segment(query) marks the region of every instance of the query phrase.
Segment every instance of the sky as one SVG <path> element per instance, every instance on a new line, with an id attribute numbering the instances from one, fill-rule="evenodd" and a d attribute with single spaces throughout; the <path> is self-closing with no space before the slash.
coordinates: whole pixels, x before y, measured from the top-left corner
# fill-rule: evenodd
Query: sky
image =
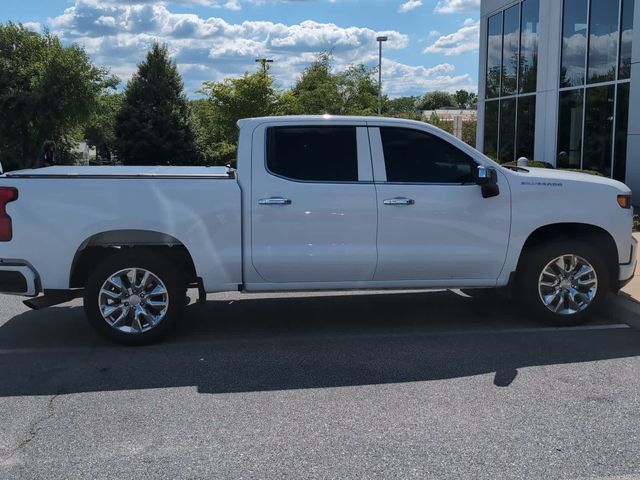
<path id="1" fill-rule="evenodd" d="M 65 43 L 76 43 L 84 47 L 96 64 L 107 67 L 125 83 L 130 77 L 154 40 L 166 43 L 183 77 L 187 94 L 194 98 L 203 81 L 217 81 L 256 70 L 255 58 L 274 59 L 271 71 L 282 88 L 290 87 L 319 52 L 333 51 L 336 69 L 340 70 L 352 64 L 378 65 L 377 35 L 386 35 L 388 40 L 383 47 L 383 91 L 390 96 L 419 95 L 432 90 L 477 89 L 478 63 L 479 0 L 99 0 L 1 0 L 0 22 L 14 21 L 37 31 L 47 28 L 62 38 Z"/>

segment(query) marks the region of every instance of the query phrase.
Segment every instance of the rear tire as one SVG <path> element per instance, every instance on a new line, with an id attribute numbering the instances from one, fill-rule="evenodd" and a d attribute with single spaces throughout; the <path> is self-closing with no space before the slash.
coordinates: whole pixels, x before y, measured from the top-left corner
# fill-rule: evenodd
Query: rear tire
<path id="1" fill-rule="evenodd" d="M 99 263 L 87 280 L 84 295 L 84 308 L 89 323 L 104 336 L 110 340 L 123 345 L 143 345 L 157 342 L 168 334 L 182 315 L 185 305 L 186 285 L 175 266 L 165 259 L 147 250 L 139 249 L 127 249 L 113 255 Z"/>
<path id="2" fill-rule="evenodd" d="M 556 240 L 551 242 L 534 246 L 526 250 L 518 271 L 514 297 L 523 303 L 528 313 L 536 320 L 555 326 L 572 326 L 584 323 L 605 304 L 610 287 L 610 273 L 602 256 L 598 250 L 585 242 L 569 240 Z"/>

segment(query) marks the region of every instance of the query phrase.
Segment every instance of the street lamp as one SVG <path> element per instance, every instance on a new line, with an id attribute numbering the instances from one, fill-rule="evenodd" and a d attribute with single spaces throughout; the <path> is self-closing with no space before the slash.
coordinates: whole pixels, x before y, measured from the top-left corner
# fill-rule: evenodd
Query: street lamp
<path id="1" fill-rule="evenodd" d="M 379 80 L 378 103 L 378 115 L 381 115 L 382 107 L 382 43 L 388 40 L 388 36 L 379 36 L 375 39 L 379 44 Z"/>
<path id="2" fill-rule="evenodd" d="M 255 60 L 256 63 L 261 63 L 261 64 L 263 68 L 263 73 L 266 74 L 267 70 L 267 63 L 273 63 L 274 61 L 273 59 L 261 58 Z"/>

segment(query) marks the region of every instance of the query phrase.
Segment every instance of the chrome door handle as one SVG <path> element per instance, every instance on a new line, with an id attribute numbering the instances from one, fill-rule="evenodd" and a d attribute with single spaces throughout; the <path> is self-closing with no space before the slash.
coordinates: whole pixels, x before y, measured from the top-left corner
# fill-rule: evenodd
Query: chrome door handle
<path id="1" fill-rule="evenodd" d="M 385 204 L 383 205 L 398 206 L 405 206 L 414 205 L 415 201 L 412 199 L 410 199 L 402 197 L 397 197 L 395 198 L 389 199 L 385 199 L 383 203 Z"/>
<path id="2" fill-rule="evenodd" d="M 264 198 L 259 200 L 258 204 L 261 205 L 289 205 L 293 202 L 289 199 L 280 197 L 272 197 L 270 198 Z"/>

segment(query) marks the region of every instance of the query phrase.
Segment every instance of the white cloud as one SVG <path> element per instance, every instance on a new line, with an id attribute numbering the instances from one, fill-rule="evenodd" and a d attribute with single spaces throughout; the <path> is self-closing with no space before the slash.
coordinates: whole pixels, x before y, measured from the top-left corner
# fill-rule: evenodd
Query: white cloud
<path id="1" fill-rule="evenodd" d="M 240 10 L 241 8 L 241 6 L 238 0 L 229 0 L 224 4 L 224 8 L 231 10 Z"/>
<path id="2" fill-rule="evenodd" d="M 424 50 L 425 53 L 436 53 L 443 54 L 447 56 L 457 55 L 478 50 L 479 46 L 479 27 L 480 23 L 478 20 L 466 19 L 461 28 L 457 31 L 453 33 L 439 37 L 435 42 Z"/>
<path id="3" fill-rule="evenodd" d="M 401 13 L 405 13 L 415 9 L 423 5 L 421 0 L 409 0 L 404 3 L 403 3 L 399 6 L 398 11 Z"/>
<path id="4" fill-rule="evenodd" d="M 41 24 L 38 22 L 26 22 L 22 24 L 24 27 L 28 29 L 36 32 L 40 32 L 41 30 Z"/>
<path id="5" fill-rule="evenodd" d="M 286 87 L 292 84 L 319 52 L 333 51 L 336 69 L 342 69 L 352 64 L 363 63 L 373 66 L 377 64 L 377 36 L 385 35 L 390 39 L 385 45 L 385 52 L 407 48 L 409 37 L 397 31 L 379 31 L 357 26 L 343 27 L 330 23 L 321 23 L 309 20 L 290 25 L 265 21 L 246 21 L 239 23 L 230 23 L 219 17 L 205 18 L 192 13 L 175 13 L 165 4 L 117 4 L 109 0 L 76 0 L 75 4 L 56 17 L 48 20 L 53 32 L 61 36 L 65 42 L 73 42 L 83 45 L 97 64 L 107 66 L 124 80 L 128 80 L 151 45 L 157 41 L 166 43 L 182 74 L 189 94 L 196 92 L 204 80 L 213 81 L 255 70 L 255 58 L 266 57 L 273 59 L 272 70 L 281 85 Z M 446 64 L 430 68 L 406 65 L 386 59 L 383 70 L 386 92 L 392 95 L 421 93 L 428 88 L 456 89 L 471 86 L 471 78 L 467 75 L 453 75 L 453 66 Z"/>
<path id="6" fill-rule="evenodd" d="M 440 13 L 479 13 L 480 7 L 480 0 L 439 0 L 439 1 L 435 8 L 435 12 Z"/>

